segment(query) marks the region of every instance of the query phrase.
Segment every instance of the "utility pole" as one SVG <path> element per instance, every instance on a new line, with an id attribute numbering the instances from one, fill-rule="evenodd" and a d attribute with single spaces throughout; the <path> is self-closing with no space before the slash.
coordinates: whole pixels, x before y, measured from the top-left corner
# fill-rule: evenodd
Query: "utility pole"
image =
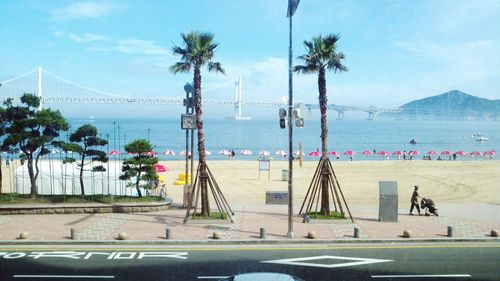
<path id="1" fill-rule="evenodd" d="M 289 165 L 288 188 L 288 227 L 287 238 L 294 238 L 292 217 L 293 215 L 293 148 L 293 127 L 292 123 L 293 107 L 293 84 L 292 47 L 292 18 L 299 4 L 300 0 L 288 0 L 288 7 L 287 16 L 289 19 L 289 86 L 288 108 L 289 140 L 289 151 L 288 155 L 289 159 Z"/>

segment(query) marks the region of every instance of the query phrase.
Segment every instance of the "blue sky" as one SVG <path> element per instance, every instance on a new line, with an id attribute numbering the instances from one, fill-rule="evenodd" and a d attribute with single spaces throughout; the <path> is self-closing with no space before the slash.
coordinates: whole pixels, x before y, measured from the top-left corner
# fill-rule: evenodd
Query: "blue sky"
<path id="1" fill-rule="evenodd" d="M 213 32 L 220 45 L 215 57 L 226 67 L 227 76 L 202 73 L 204 98 L 219 99 L 232 99 L 234 92 L 234 80 L 237 75 L 243 78 L 243 99 L 277 101 L 287 94 L 288 20 L 286 16 L 287 0 L 244 0 L 120 1 L 14 1 L 0 0 L 0 82 L 39 66 L 67 79 L 89 87 L 126 96 L 183 96 L 182 86 L 192 79 L 192 74 L 171 75 L 167 68 L 179 59 L 171 54 L 171 46 L 181 43 L 180 33 L 196 30 Z M 318 34 L 337 33 L 341 36 L 338 47 L 347 57 L 345 62 L 350 72 L 338 74 L 329 73 L 327 79 L 329 103 L 396 107 L 411 100 L 438 94 L 455 89 L 488 99 L 500 99 L 500 0 L 433 0 L 403 1 L 375 0 L 358 1 L 302 0 L 294 17 L 294 58 L 304 52 L 302 41 Z M 294 76 L 294 94 L 296 101 L 317 102 L 316 76 Z"/>

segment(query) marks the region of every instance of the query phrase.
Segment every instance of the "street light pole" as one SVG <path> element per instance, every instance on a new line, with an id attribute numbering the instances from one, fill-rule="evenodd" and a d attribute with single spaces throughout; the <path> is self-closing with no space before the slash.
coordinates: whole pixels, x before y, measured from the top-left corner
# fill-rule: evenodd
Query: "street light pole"
<path id="1" fill-rule="evenodd" d="M 185 154 L 186 152 L 185 159 L 185 182 L 183 194 L 183 207 L 189 207 L 189 198 L 191 195 L 192 188 L 191 190 L 193 167 L 193 145 L 194 147 L 193 140 L 194 130 L 185 128 L 186 132 Z M 193 114 L 193 105 L 194 91 L 192 85 L 188 83 L 185 84 L 184 89 L 186 96 L 185 102 L 186 110 L 186 114 Z M 189 150 L 189 137 L 191 133 L 191 150 Z M 191 173 L 189 170 L 189 159 L 191 162 Z M 187 174 L 191 174 L 190 178 Z"/>
<path id="2" fill-rule="evenodd" d="M 289 17 L 289 83 L 288 112 L 289 143 L 289 153 L 288 151 L 289 160 L 288 190 L 288 227 L 287 238 L 294 238 L 292 217 L 293 215 L 293 128 L 292 118 L 293 112 L 293 80 L 292 76 L 293 72 L 292 59 L 292 18 L 299 4 L 300 0 L 288 0 L 288 6 L 287 17 Z"/>

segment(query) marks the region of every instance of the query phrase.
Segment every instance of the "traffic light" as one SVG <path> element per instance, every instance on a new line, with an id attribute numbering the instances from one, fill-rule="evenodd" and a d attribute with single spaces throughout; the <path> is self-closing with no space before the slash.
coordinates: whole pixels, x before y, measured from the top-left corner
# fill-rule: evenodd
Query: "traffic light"
<path id="1" fill-rule="evenodd" d="M 296 127 L 301 128 L 304 126 L 304 119 L 302 118 L 297 118 L 295 121 L 295 123 Z"/>
<path id="2" fill-rule="evenodd" d="M 287 116 L 287 112 L 285 108 L 280 108 L 279 111 L 279 117 L 281 118 L 285 118 Z"/>
<path id="3" fill-rule="evenodd" d="M 284 118 L 280 118 L 280 127 L 281 129 L 285 129 L 286 127 L 286 123 Z"/>

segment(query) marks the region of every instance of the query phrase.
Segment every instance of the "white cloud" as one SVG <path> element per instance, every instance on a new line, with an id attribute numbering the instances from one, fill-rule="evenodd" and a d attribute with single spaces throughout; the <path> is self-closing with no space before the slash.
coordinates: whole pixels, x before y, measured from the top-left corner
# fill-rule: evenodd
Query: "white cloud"
<path id="1" fill-rule="evenodd" d="M 65 32 L 61 30 L 55 30 L 57 31 L 53 31 L 52 34 L 56 37 L 61 37 L 65 36 Z"/>
<path id="2" fill-rule="evenodd" d="M 78 43 L 87 43 L 97 41 L 102 41 L 107 39 L 106 36 L 98 34 L 86 33 L 82 34 L 84 35 L 69 34 L 68 37 L 74 41 Z"/>
<path id="3" fill-rule="evenodd" d="M 113 11 L 118 7 L 109 3 L 95 2 L 80 2 L 71 4 L 63 8 L 53 10 L 52 13 L 54 18 L 58 20 L 69 20 L 90 19 L 94 19 L 109 15 Z"/>
<path id="4" fill-rule="evenodd" d="M 497 68 L 500 63 L 500 40 L 477 40 L 462 43 L 454 44 L 420 43 L 410 42 L 394 42 L 394 46 L 398 47 L 411 53 L 416 56 L 419 60 L 437 65 L 434 69 L 430 69 L 428 73 L 423 75 L 430 78 L 434 76 L 434 83 L 443 84 L 442 77 L 447 77 L 459 82 L 457 86 L 484 81 L 500 75 L 500 70 Z"/>
<path id="5" fill-rule="evenodd" d="M 169 50 L 166 48 L 157 45 L 154 40 L 145 40 L 130 38 L 131 39 L 118 40 L 115 49 L 123 53 L 135 54 L 154 55 L 165 55 L 169 54 Z"/>

